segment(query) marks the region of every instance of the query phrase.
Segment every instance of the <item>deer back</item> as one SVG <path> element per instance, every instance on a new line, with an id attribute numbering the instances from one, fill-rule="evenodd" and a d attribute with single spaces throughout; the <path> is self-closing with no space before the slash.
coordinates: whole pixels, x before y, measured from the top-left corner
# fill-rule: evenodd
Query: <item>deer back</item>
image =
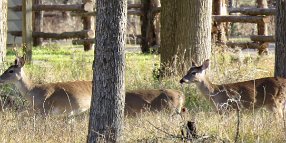
<path id="1" fill-rule="evenodd" d="M 174 110 L 178 108 L 179 111 L 182 107 L 184 103 L 185 98 L 183 94 L 179 91 L 170 89 L 161 89 L 163 90 L 157 89 L 149 89 L 147 90 L 135 90 L 126 92 L 126 96 L 125 100 L 126 104 L 125 107 L 125 111 L 129 114 L 134 114 L 139 113 L 143 111 L 155 111 L 170 110 Z"/>

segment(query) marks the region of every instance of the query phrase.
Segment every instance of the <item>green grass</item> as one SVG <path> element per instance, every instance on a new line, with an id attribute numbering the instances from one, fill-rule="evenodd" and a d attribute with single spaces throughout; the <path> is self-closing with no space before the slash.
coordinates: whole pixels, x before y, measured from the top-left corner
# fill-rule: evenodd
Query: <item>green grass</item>
<path id="1" fill-rule="evenodd" d="M 145 113 L 135 118 L 125 118 L 124 133 L 124 142 L 183 142 L 173 136 L 179 136 L 187 121 L 195 121 L 197 126 L 198 134 L 201 136 L 206 135 L 208 139 L 201 139 L 197 142 L 234 142 L 236 130 L 237 117 L 235 112 L 228 115 L 219 115 L 212 110 L 209 103 L 198 92 L 194 85 L 181 86 L 178 81 L 181 77 L 173 77 L 159 81 L 155 79 L 152 74 L 154 70 L 159 63 L 159 55 L 132 53 L 126 53 L 126 89 L 129 90 L 141 88 L 171 88 L 180 90 L 184 92 L 186 96 L 186 106 L 189 110 L 184 119 L 177 117 L 172 117 L 167 113 Z M 76 118 L 74 123 L 69 124 L 67 118 L 53 117 L 43 118 L 39 116 L 29 115 L 24 115 L 26 108 L 26 101 L 22 98 L 14 87 L 10 85 L 0 85 L 0 95 L 14 97 L 16 102 L 12 108 L 9 108 L 0 114 L 0 142 L 85 142 L 87 136 L 88 124 L 88 113 Z M 93 51 L 85 52 L 81 49 L 76 47 L 62 47 L 58 45 L 50 45 L 46 47 L 36 47 L 33 51 L 33 61 L 31 65 L 26 65 L 25 70 L 29 77 L 36 83 L 43 83 L 74 80 L 92 80 L 92 74 Z M 208 73 L 210 80 L 218 84 L 235 82 L 270 76 L 273 76 L 274 66 L 274 55 L 260 57 L 255 54 L 246 53 L 242 59 L 237 59 L 237 55 L 230 52 L 215 51 L 211 60 L 211 69 Z M 263 109 L 256 113 L 244 113 L 239 117 L 240 121 L 240 135 L 239 142 L 285 142 L 285 134 L 284 121 L 275 121 L 274 116 Z M 9 63 L 13 63 L 15 52 L 8 50 L 7 55 L 7 63 L 4 67 L 8 67 Z"/>

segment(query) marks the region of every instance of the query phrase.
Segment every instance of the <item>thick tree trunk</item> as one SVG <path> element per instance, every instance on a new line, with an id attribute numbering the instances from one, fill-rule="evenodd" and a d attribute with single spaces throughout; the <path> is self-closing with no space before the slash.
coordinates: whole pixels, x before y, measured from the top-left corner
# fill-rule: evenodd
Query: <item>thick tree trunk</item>
<path id="1" fill-rule="evenodd" d="M 191 20 L 190 13 L 190 1 L 176 1 L 162 0 L 161 3 L 161 44 L 160 48 L 161 60 L 161 64 L 162 76 L 171 76 L 175 75 L 182 74 L 187 70 L 187 68 L 190 64 L 191 59 L 190 58 L 190 40 L 189 42 L 190 36 L 190 24 Z"/>
<path id="2" fill-rule="evenodd" d="M 176 34 L 175 36 L 177 24 L 176 23 L 176 0 L 161 0 L 161 15 L 160 19 L 161 23 L 161 45 L 159 51 L 160 52 L 161 64 L 162 75 L 160 76 L 171 76 L 173 71 L 178 69 L 176 68 L 174 61 L 175 61 L 176 49 L 176 44 L 175 40 Z"/>
<path id="3" fill-rule="evenodd" d="M 6 49 L 7 33 L 7 2 L 9 1 L 5 0 L 1 0 L 0 3 L 0 12 L 1 10 L 0 15 L 0 67 L 5 58 L 6 54 Z M 0 72 L 3 72 L 1 71 L 2 69 L 0 68 Z"/>
<path id="4" fill-rule="evenodd" d="M 202 0 L 198 1 L 191 1 L 191 8 L 190 17 L 192 17 L 192 21 L 190 27 L 190 39 L 189 39 L 191 44 L 190 47 L 192 47 L 192 59 L 199 64 L 200 64 L 205 60 L 209 58 L 210 58 L 211 52 L 211 26 L 212 6 L 212 0 Z"/>
<path id="5" fill-rule="evenodd" d="M 96 35 L 95 59 L 93 68 L 94 72 L 93 83 L 93 93 L 91 106 L 89 127 L 88 142 L 119 142 L 122 138 L 122 131 L 124 112 L 125 82 L 124 84 L 125 57 L 124 53 L 125 37 L 125 33 L 127 21 L 127 1 L 123 0 L 97 0 L 96 5 L 97 12 L 96 19 Z"/>
<path id="6" fill-rule="evenodd" d="M 276 40 L 275 45 L 275 76 L 284 77 L 286 77 L 286 35 L 285 37 L 286 29 L 286 1 L 284 0 L 277 0 L 276 3 L 276 14 L 275 39 Z"/>
<path id="7" fill-rule="evenodd" d="M 161 12 L 161 24 L 162 28 L 161 33 L 161 45 L 160 49 L 161 57 L 161 68 L 163 76 L 168 76 L 184 74 L 191 64 L 192 58 L 196 61 L 202 61 L 210 57 L 211 49 L 211 12 L 212 14 L 211 0 L 193 1 L 176 1 L 162 0 L 161 3 L 162 7 Z"/>

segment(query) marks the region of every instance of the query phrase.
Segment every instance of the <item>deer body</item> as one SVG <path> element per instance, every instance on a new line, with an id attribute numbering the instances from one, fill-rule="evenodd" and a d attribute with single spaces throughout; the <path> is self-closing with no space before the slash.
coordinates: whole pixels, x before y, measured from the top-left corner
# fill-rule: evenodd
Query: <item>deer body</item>
<path id="1" fill-rule="evenodd" d="M 188 72 L 180 81 L 180 83 L 195 83 L 200 91 L 206 98 L 210 100 L 215 110 L 221 113 L 224 106 L 235 108 L 254 109 L 262 107 L 265 107 L 281 117 L 283 116 L 283 109 L 285 101 L 286 91 L 286 79 L 277 77 L 270 77 L 252 80 L 241 82 L 227 84 L 217 85 L 213 84 L 209 81 L 205 75 L 205 69 L 207 69 L 209 64 L 209 60 L 206 60 L 201 66 L 197 66 L 194 64 Z"/>
<path id="2" fill-rule="evenodd" d="M 180 112 L 182 108 L 185 101 L 185 98 L 182 92 L 176 90 L 170 89 L 149 89 L 145 90 L 141 89 L 143 90 L 134 90 L 126 92 L 125 102 L 126 102 L 125 106 L 125 110 L 126 114 L 133 115 L 134 115 L 141 112 L 148 111 L 154 112 L 155 111 L 170 110 L 174 112 L 175 111 Z"/>
<path id="3" fill-rule="evenodd" d="M 92 92 L 92 81 L 80 81 L 64 82 L 41 84 L 33 84 L 26 76 L 22 68 L 25 62 L 23 58 L 17 58 L 14 65 L 10 66 L 0 77 L 0 83 L 13 83 L 17 87 L 21 94 L 23 96 L 28 100 L 30 104 L 35 110 L 45 114 L 61 114 L 66 113 L 70 115 L 76 114 L 80 113 L 89 109 L 90 107 Z M 184 95 L 180 92 L 175 90 L 169 89 L 162 90 L 154 89 L 149 90 L 135 90 L 126 92 L 126 98 L 125 102 L 126 106 L 125 110 L 126 114 L 135 114 L 146 110 L 146 108 L 150 108 L 150 111 L 160 111 L 164 109 L 176 109 L 180 112 L 184 102 Z"/>
<path id="4" fill-rule="evenodd" d="M 34 109 L 38 110 L 42 113 L 60 114 L 62 113 L 75 114 L 80 113 L 89 109 L 90 108 L 91 94 L 92 89 L 91 82 L 89 81 L 76 81 L 72 82 L 62 82 L 56 83 L 42 84 L 34 85 L 26 90 L 20 90 L 22 96 L 23 96 L 30 102 Z M 17 88 L 20 89 L 18 85 L 16 84 Z"/>

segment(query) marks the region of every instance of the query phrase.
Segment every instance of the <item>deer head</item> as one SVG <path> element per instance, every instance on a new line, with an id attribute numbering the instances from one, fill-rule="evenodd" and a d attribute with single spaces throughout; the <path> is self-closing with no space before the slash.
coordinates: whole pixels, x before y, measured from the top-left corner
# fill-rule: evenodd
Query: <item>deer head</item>
<path id="1" fill-rule="evenodd" d="M 188 83 L 201 82 L 205 77 L 205 71 L 209 66 L 209 59 L 208 59 L 206 60 L 205 60 L 201 66 L 197 66 L 197 64 L 193 62 L 192 61 L 192 66 L 187 73 L 180 81 L 181 84 L 185 83 L 190 84 Z"/>
<path id="2" fill-rule="evenodd" d="M 25 62 L 24 58 L 22 57 L 17 57 L 15 60 L 15 61 L 14 65 L 11 65 L 0 77 L 0 83 L 13 83 L 21 79 L 22 77 L 22 67 L 24 66 Z"/>

